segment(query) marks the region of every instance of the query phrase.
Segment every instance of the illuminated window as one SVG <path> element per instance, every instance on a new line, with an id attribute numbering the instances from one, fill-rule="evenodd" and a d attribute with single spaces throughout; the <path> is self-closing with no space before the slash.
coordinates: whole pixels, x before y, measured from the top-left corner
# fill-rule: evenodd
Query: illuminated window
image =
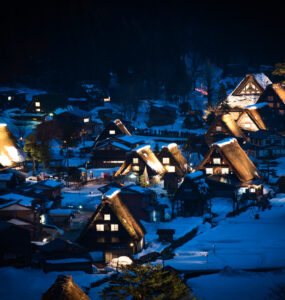
<path id="1" fill-rule="evenodd" d="M 216 131 L 221 131 L 222 130 L 221 126 L 216 126 Z"/>
<path id="2" fill-rule="evenodd" d="M 8 101 L 11 101 L 12 100 L 12 96 L 8 96 Z"/>
<path id="3" fill-rule="evenodd" d="M 107 163 L 105 164 L 110 163 L 113 164 L 111 163 L 117 164 L 124 163 L 124 161 L 103 161 L 103 163 Z"/>
<path id="4" fill-rule="evenodd" d="M 247 123 L 246 123 L 243 125 L 247 128 L 251 128 L 251 124 Z"/>
<path id="5" fill-rule="evenodd" d="M 35 105 L 36 107 L 40 107 L 40 102 L 35 102 Z"/>
<path id="6" fill-rule="evenodd" d="M 229 174 L 229 168 L 222 168 L 222 174 Z"/>
<path id="7" fill-rule="evenodd" d="M 96 224 L 96 230 L 99 231 L 104 231 L 104 224 Z"/>
<path id="8" fill-rule="evenodd" d="M 213 168 L 206 168 L 206 174 L 213 174 Z"/>
<path id="9" fill-rule="evenodd" d="M 133 170 L 135 171 L 139 171 L 139 166 L 133 166 Z"/>
<path id="10" fill-rule="evenodd" d="M 250 188 L 250 191 L 251 193 L 255 193 L 255 188 Z"/>
<path id="11" fill-rule="evenodd" d="M 111 219 L 110 214 L 104 214 L 104 219 L 105 221 L 109 221 Z"/>
<path id="12" fill-rule="evenodd" d="M 117 237 L 111 237 L 111 243 L 118 243 L 119 242 L 119 238 Z"/>
<path id="13" fill-rule="evenodd" d="M 216 164 L 221 164 L 221 159 L 219 158 L 213 158 L 213 163 Z"/>
<path id="14" fill-rule="evenodd" d="M 111 224 L 111 231 L 118 231 L 119 229 L 119 228 L 118 224 Z"/>
<path id="15" fill-rule="evenodd" d="M 109 130 L 109 134 L 112 135 L 116 134 L 115 133 L 115 130 Z"/>
<path id="16" fill-rule="evenodd" d="M 133 162 L 134 164 L 138 164 L 139 163 L 139 159 L 137 158 L 133 158 Z"/>
<path id="17" fill-rule="evenodd" d="M 170 166 L 167 168 L 169 173 L 174 173 L 175 171 L 175 166 Z"/>
<path id="18" fill-rule="evenodd" d="M 273 108 L 274 107 L 274 103 L 269 103 L 269 107 Z"/>
<path id="19" fill-rule="evenodd" d="M 246 193 L 247 189 L 248 188 L 243 187 L 241 188 L 240 189 L 241 194 L 242 193 Z"/>
<path id="20" fill-rule="evenodd" d="M 84 118 L 83 122 L 84 120 L 84 124 L 85 123 L 89 122 L 89 118 Z"/>
<path id="21" fill-rule="evenodd" d="M 104 102 L 110 102 L 110 97 L 106 97 L 108 98 L 104 98 Z"/>
<path id="22" fill-rule="evenodd" d="M 169 164 L 170 162 L 169 158 L 168 157 L 164 157 L 163 160 L 163 164 Z"/>
<path id="23" fill-rule="evenodd" d="M 37 108 L 36 111 L 39 112 L 42 110 L 39 108 Z"/>

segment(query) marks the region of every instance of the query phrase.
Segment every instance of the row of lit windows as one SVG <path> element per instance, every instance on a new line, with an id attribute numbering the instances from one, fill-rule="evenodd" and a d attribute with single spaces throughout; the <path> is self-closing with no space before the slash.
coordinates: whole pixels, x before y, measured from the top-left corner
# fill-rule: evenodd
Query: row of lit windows
<path id="1" fill-rule="evenodd" d="M 229 168 L 224 167 L 222 168 L 221 169 L 221 174 L 226 175 L 224 174 L 229 174 Z M 211 175 L 213 174 L 213 168 L 206 168 L 206 174 Z"/>
<path id="2" fill-rule="evenodd" d="M 103 224 L 96 224 L 96 230 L 99 231 L 105 231 L 105 225 Z M 117 224 L 111 224 L 111 231 L 118 231 L 119 229 L 119 225 Z"/>

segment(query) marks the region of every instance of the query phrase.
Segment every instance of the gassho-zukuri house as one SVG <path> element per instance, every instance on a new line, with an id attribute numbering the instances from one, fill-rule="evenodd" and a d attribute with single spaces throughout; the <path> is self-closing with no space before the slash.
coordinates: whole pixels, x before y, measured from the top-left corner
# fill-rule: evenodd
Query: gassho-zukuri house
<path id="1" fill-rule="evenodd" d="M 102 201 L 89 221 L 85 228 L 82 232 L 77 242 L 81 245 L 86 247 L 90 250 L 104 252 L 105 262 L 108 262 L 115 258 L 122 256 L 129 256 L 135 254 L 143 249 L 144 245 L 144 236 L 146 231 L 140 221 L 136 219 L 121 199 L 119 195 L 120 189 L 113 188 L 104 194 Z"/>
<path id="2" fill-rule="evenodd" d="M 215 196 L 230 197 L 234 199 L 238 199 L 259 200 L 263 194 L 263 190 L 262 177 L 255 166 L 241 147 L 235 138 L 229 138 L 212 144 L 208 153 L 197 168 L 205 173 L 207 183 L 211 189 L 211 193 Z"/>

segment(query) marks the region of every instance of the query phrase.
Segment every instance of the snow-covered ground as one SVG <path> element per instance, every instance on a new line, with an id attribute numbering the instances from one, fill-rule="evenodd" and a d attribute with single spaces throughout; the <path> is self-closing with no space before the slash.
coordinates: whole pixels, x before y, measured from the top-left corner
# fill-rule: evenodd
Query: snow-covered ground
<path id="1" fill-rule="evenodd" d="M 285 267 L 285 239 L 284 235 L 285 229 L 285 194 L 279 194 L 277 198 L 271 199 L 272 209 L 259 212 L 256 209 L 247 211 L 233 218 L 225 218 L 219 222 L 217 226 L 200 234 L 192 240 L 176 250 L 174 259 L 167 261 L 167 264 L 181 270 L 202 270 L 221 269 L 227 266 L 234 268 L 245 269 L 267 268 L 278 267 Z M 259 213 L 260 218 L 256 219 L 254 214 Z"/>
<path id="2" fill-rule="evenodd" d="M 55 281 L 58 275 L 63 274 L 67 274 L 72 275 L 73 280 L 80 288 L 89 287 L 91 283 L 101 280 L 107 276 L 110 276 L 110 274 L 88 274 L 82 271 L 55 272 L 51 272 L 46 274 L 41 270 L 32 269 L 30 268 L 18 269 L 10 267 L 0 268 L 0 280 L 1 284 L 0 293 L 0 300 L 9 300 L 22 299 L 37 300 L 41 299 L 42 294 L 48 290 Z M 92 300 L 99 299 L 94 292 L 93 295 Z"/>
<path id="3" fill-rule="evenodd" d="M 193 289 L 194 295 L 200 299 L 207 300 L 241 300 L 239 299 L 247 300 L 258 300 L 281 299 L 281 298 L 272 298 L 272 289 L 276 289 L 279 284 L 284 284 L 285 280 L 285 272 L 280 271 L 259 273 L 253 272 L 245 272 L 237 270 L 232 270 L 228 269 L 216 274 L 200 276 L 188 280 L 187 284 Z"/>

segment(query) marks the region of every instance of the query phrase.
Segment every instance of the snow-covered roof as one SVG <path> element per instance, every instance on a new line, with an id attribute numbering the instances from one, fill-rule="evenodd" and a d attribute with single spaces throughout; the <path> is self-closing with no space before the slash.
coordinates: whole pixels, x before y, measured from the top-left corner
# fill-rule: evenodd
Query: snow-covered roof
<path id="1" fill-rule="evenodd" d="M 119 192 L 120 194 L 121 189 L 119 188 L 111 188 L 111 189 L 107 191 L 104 195 L 104 198 L 111 198 L 118 194 Z"/>
<path id="2" fill-rule="evenodd" d="M 47 260 L 46 259 L 46 263 L 55 264 L 62 264 L 71 263 L 75 263 L 90 262 L 90 260 L 86 258 L 66 258 L 64 259 Z"/>
<path id="3" fill-rule="evenodd" d="M 11 179 L 13 175 L 13 173 L 1 173 L 0 176 L 0 181 L 7 181 L 11 180 Z"/>
<path id="4" fill-rule="evenodd" d="M 83 102 L 87 101 L 87 98 L 81 97 L 75 98 L 77 97 L 68 97 L 68 101 L 79 101 Z"/>
<path id="5" fill-rule="evenodd" d="M 134 135 L 130 136 L 131 135 L 123 135 L 121 136 L 116 136 L 116 140 L 117 139 L 124 141 L 128 143 L 131 143 L 142 142 L 142 138 L 138 136 Z"/>
<path id="6" fill-rule="evenodd" d="M 257 74 L 253 74 L 255 79 L 256 79 L 256 80 L 264 90 L 265 90 L 265 89 L 268 85 L 272 84 L 271 80 L 263 73 L 255 73 Z"/>
<path id="7" fill-rule="evenodd" d="M 9 194 L 1 195 L 0 194 L 0 198 L 8 201 L 10 200 L 15 201 L 13 200 L 20 201 L 19 204 L 26 206 L 31 206 L 34 199 L 35 198 L 28 197 L 20 194 L 10 193 Z"/>
<path id="8" fill-rule="evenodd" d="M 64 183 L 53 180 L 49 179 L 45 181 L 44 180 L 43 184 L 50 187 L 56 187 L 64 185 L 62 184 Z"/>
<path id="9" fill-rule="evenodd" d="M 0 92 L 10 92 L 14 94 L 25 94 L 25 98 L 27 101 L 31 101 L 33 97 L 34 96 L 42 94 L 47 94 L 47 92 L 42 90 L 28 88 L 26 87 L 17 88 L 5 87 L 1 86 L 3 87 L 0 87 Z"/>
<path id="10" fill-rule="evenodd" d="M 142 146 L 138 146 L 138 147 L 134 149 L 134 151 L 139 152 L 143 150 L 146 150 L 151 148 L 151 146 L 149 145 L 140 145 Z"/>
<path id="11" fill-rule="evenodd" d="M 186 175 L 185 174 L 185 178 L 187 178 L 191 180 L 194 180 L 202 176 L 203 176 L 203 172 L 201 171 L 195 171 L 197 172 L 190 173 Z"/>
<path id="12" fill-rule="evenodd" d="M 229 138 L 222 140 L 215 143 L 212 145 L 215 145 L 219 147 L 223 147 L 224 146 L 237 141 L 235 138 Z"/>
<path id="13" fill-rule="evenodd" d="M 74 212 L 73 211 L 72 209 L 53 209 L 49 211 L 49 214 L 54 215 L 70 215 Z"/>
<path id="14" fill-rule="evenodd" d="M 268 106 L 268 103 L 266 102 L 261 102 L 263 103 L 258 103 L 253 105 L 245 106 L 247 107 L 245 108 L 250 110 L 264 108 L 262 107 Z"/>

